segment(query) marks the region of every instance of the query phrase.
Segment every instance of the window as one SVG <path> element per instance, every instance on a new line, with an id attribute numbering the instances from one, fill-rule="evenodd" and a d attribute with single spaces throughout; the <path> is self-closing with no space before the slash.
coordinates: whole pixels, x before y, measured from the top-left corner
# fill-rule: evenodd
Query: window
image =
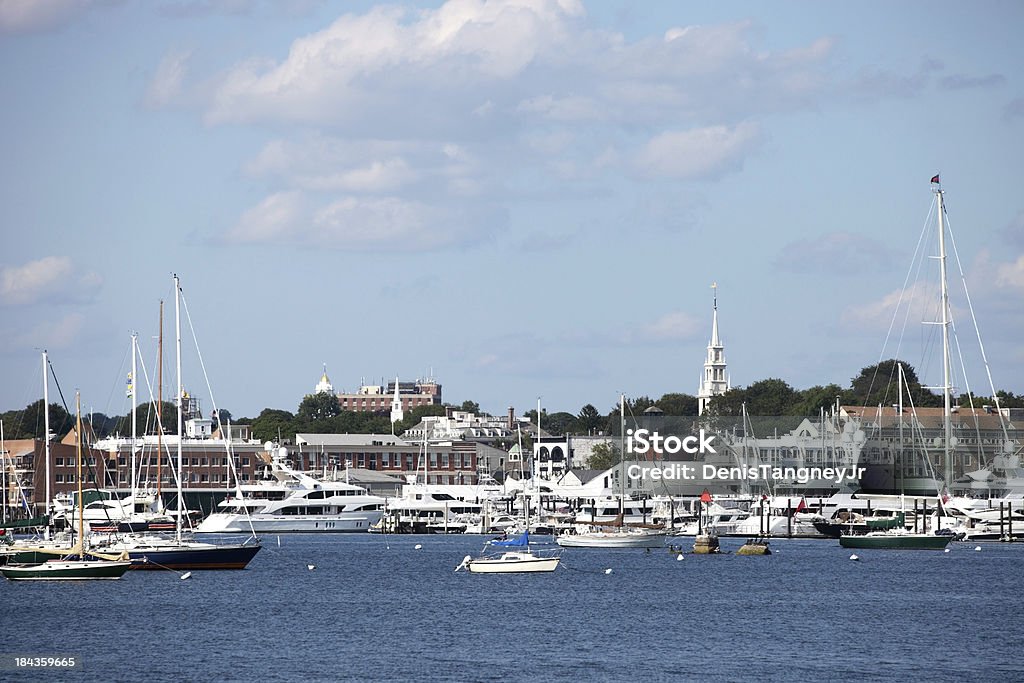
<path id="1" fill-rule="evenodd" d="M 56 474 L 55 477 L 55 482 L 58 483 L 63 483 L 64 477 L 62 474 Z"/>
<path id="2" fill-rule="evenodd" d="M 445 469 L 449 468 L 449 454 L 446 452 L 441 454 L 441 468 Z"/>
<path id="3" fill-rule="evenodd" d="M 391 467 L 391 455 L 388 451 L 381 454 L 381 468 Z"/>
<path id="4" fill-rule="evenodd" d="M 361 453 L 360 452 L 357 456 L 357 466 L 363 468 L 361 467 L 365 467 L 365 454 Z"/>
<path id="5" fill-rule="evenodd" d="M 437 459 L 437 453 L 429 453 L 429 465 L 431 468 L 435 468 L 438 466 Z"/>
<path id="6" fill-rule="evenodd" d="M 58 456 L 55 460 L 55 465 L 58 466 L 63 466 L 64 464 L 64 458 Z"/>

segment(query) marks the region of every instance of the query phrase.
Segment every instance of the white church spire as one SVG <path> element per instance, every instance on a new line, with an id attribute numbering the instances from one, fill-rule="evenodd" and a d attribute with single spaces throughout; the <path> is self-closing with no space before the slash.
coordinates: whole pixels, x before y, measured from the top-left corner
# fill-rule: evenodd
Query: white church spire
<path id="1" fill-rule="evenodd" d="M 328 377 L 326 370 L 326 365 L 324 362 L 322 376 L 316 387 L 315 392 L 316 394 L 325 393 L 333 393 L 333 387 Z"/>
<path id="2" fill-rule="evenodd" d="M 707 348 L 707 353 L 697 395 L 698 400 L 699 414 L 703 414 L 712 397 L 723 394 L 731 388 L 729 378 L 726 373 L 726 364 L 724 356 L 724 346 L 720 340 L 717 306 L 717 282 L 711 285 L 713 292 L 713 315 L 711 339 Z"/>
<path id="3" fill-rule="evenodd" d="M 396 376 L 394 388 L 394 393 L 391 408 L 391 422 L 393 424 L 404 419 L 404 413 L 399 393 L 399 378 Z"/>

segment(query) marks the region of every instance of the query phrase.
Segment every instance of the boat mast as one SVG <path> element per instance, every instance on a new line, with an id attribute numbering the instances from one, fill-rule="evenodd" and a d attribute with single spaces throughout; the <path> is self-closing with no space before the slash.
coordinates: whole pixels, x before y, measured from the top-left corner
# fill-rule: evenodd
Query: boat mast
<path id="1" fill-rule="evenodd" d="M 50 513 L 51 489 L 51 461 L 49 407 L 48 392 L 48 357 L 47 352 L 44 348 L 42 355 L 43 391 L 44 433 L 45 473 L 45 505 L 46 525 L 45 538 L 49 539 L 51 526 Z M 77 505 L 82 506 L 81 494 Z"/>
<path id="2" fill-rule="evenodd" d="M 176 388 L 177 418 L 177 501 L 176 537 L 177 542 L 181 543 L 183 501 L 182 500 L 182 422 L 183 418 L 182 409 L 182 401 L 181 352 L 180 307 L 180 288 L 178 276 L 174 274 L 175 300 L 175 325 L 176 347 L 176 366 L 177 384 Z"/>
<path id="3" fill-rule="evenodd" d="M 625 419 L 624 394 L 620 394 L 620 466 L 619 470 L 620 498 L 620 507 L 619 514 L 624 516 L 625 482 Z"/>
<path id="4" fill-rule="evenodd" d="M 944 435 L 944 483 L 947 490 L 951 488 L 953 477 L 953 464 L 951 446 L 952 433 L 951 420 L 951 369 L 949 339 L 950 316 L 946 266 L 946 261 L 943 193 L 940 186 L 934 190 L 937 196 L 938 206 L 939 253 L 940 268 L 942 317 L 943 359 Z"/>
<path id="5" fill-rule="evenodd" d="M 901 511 L 905 511 L 904 496 L 904 432 L 903 409 L 903 398 L 904 376 L 902 363 L 897 362 L 898 374 L 898 425 L 899 443 L 897 451 L 897 465 L 899 473 L 900 489 Z M 881 423 L 881 414 L 879 420 Z"/>
<path id="6" fill-rule="evenodd" d="M 162 472 L 163 452 L 162 437 L 164 430 L 162 419 L 163 393 L 163 313 L 164 303 L 161 299 L 159 310 L 158 362 L 158 391 L 157 414 L 157 461 L 156 494 L 160 512 L 164 510 L 162 494 Z"/>
<path id="7" fill-rule="evenodd" d="M 131 492 L 130 496 L 132 513 L 135 513 L 137 472 L 137 393 L 135 388 L 135 384 L 137 373 L 137 356 L 138 352 L 137 337 L 137 333 L 133 332 L 131 337 L 132 341 L 132 364 L 130 389 L 131 395 L 131 478 L 130 486 Z"/>
<path id="8" fill-rule="evenodd" d="M 82 470 L 82 428 L 80 398 L 80 392 L 76 391 L 76 427 L 77 439 L 76 450 L 78 493 L 77 545 L 79 550 L 84 560 L 84 516 Z"/>
<path id="9" fill-rule="evenodd" d="M 2 480 L 3 500 L 2 521 L 6 524 L 7 518 L 8 497 L 7 476 L 7 454 L 5 449 L 3 421 L 0 418 L 0 468 L 2 468 L 2 475 L 0 475 L 0 480 Z"/>

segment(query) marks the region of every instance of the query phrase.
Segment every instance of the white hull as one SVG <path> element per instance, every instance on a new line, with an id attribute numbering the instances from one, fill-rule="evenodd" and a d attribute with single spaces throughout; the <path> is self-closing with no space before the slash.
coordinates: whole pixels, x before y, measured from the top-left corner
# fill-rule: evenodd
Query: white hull
<path id="1" fill-rule="evenodd" d="M 474 573 L 514 573 L 549 572 L 556 569 L 560 558 L 533 558 L 535 559 L 510 561 L 506 560 L 475 560 L 468 563 L 469 572 Z"/>
<path id="2" fill-rule="evenodd" d="M 557 545 L 564 547 L 617 548 L 658 548 L 664 545 L 666 533 L 650 533 L 616 532 L 594 532 L 579 534 L 563 534 L 556 537 Z"/>
<path id="3" fill-rule="evenodd" d="M 367 532 L 369 527 L 379 522 L 382 514 L 380 511 L 367 511 L 358 513 L 345 513 L 338 515 L 275 515 L 258 513 L 248 516 L 237 514 L 215 513 L 206 518 L 194 531 L 198 534 L 227 533 L 249 533 L 253 530 L 257 533 L 350 533 Z"/>

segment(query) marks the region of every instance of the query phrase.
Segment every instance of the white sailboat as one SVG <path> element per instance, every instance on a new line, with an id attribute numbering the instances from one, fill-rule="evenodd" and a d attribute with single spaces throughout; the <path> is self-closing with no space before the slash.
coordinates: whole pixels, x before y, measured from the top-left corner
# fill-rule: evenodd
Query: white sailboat
<path id="1" fill-rule="evenodd" d="M 182 464 L 183 420 L 183 399 L 185 395 L 182 384 L 180 307 L 181 291 L 178 277 L 174 275 L 176 324 L 177 428 L 176 433 L 177 454 L 176 461 L 177 509 L 174 538 L 168 538 L 155 534 L 129 534 L 112 539 L 102 546 L 105 550 L 127 553 L 131 557 L 133 569 L 162 569 L 167 568 L 179 570 L 208 569 L 244 569 L 261 548 L 261 543 L 253 536 L 253 542 L 220 545 L 196 541 L 187 536 L 183 527 L 185 519 Z"/>
<path id="2" fill-rule="evenodd" d="M 627 526 L 622 522 L 621 517 L 611 524 L 599 525 L 576 525 L 571 532 L 559 534 L 556 538 L 557 544 L 564 547 L 597 548 L 656 548 L 664 546 L 666 535 L 665 529 L 655 529 L 631 526 Z M 625 492 L 625 412 L 624 395 L 620 395 L 620 428 L 621 438 L 619 471 L 620 505 L 625 505 Z"/>
<path id="3" fill-rule="evenodd" d="M 36 553 L 54 555 L 53 559 L 42 562 L 24 563 L 9 563 L 0 567 L 0 574 L 9 580 L 77 580 L 120 579 L 130 567 L 131 561 L 122 554 L 118 557 L 92 552 L 86 548 L 84 517 L 79 507 L 76 541 L 71 549 L 51 549 L 42 547 L 34 549 Z M 76 394 L 76 444 L 77 478 L 80 497 L 82 490 L 82 446 L 83 438 L 80 401 L 80 396 Z"/>
<path id="4" fill-rule="evenodd" d="M 485 552 L 479 557 L 466 556 L 455 571 L 465 568 L 472 573 L 529 573 L 554 571 L 559 566 L 560 558 L 557 551 L 543 552 L 530 549 L 529 532 L 525 531 L 520 535 L 510 539 L 489 541 L 485 547 Z"/>

